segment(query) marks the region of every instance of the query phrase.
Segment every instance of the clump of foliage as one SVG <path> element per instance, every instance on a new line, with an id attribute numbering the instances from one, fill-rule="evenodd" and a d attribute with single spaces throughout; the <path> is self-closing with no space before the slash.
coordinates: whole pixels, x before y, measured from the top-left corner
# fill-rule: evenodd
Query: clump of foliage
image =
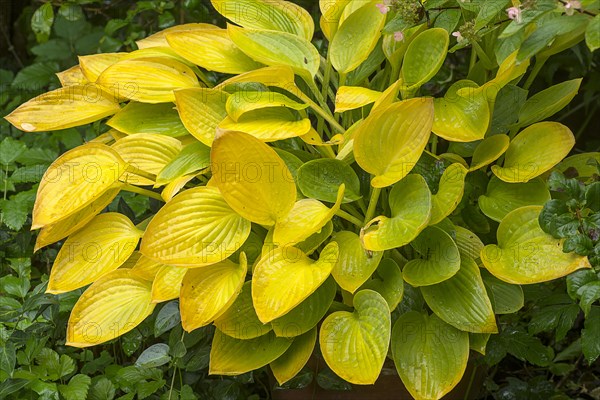
<path id="1" fill-rule="evenodd" d="M 335 374 L 352 384 L 370 384 L 376 381 L 389 352 L 404 383 L 416 399 L 438 399 L 451 390 L 463 376 L 471 349 L 484 354 L 490 335 L 498 333 L 497 315 L 513 314 L 524 305 L 523 285 L 550 281 L 591 267 L 587 255 L 563 252 L 563 241 L 545 232 L 538 221 L 550 196 L 545 178 L 572 150 L 575 138 L 568 126 L 546 120 L 567 105 L 578 92 L 581 79 L 565 81 L 529 97 L 527 89 L 549 57 L 584 40 L 592 51 L 598 47 L 596 6 L 590 2 L 536 1 L 515 5 L 508 2 L 450 1 L 321 2 L 322 55 L 313 43 L 314 21 L 303 8 L 285 1 L 212 0 L 216 10 L 232 23 L 225 29 L 202 23 L 177 25 L 137 42 L 139 51 L 81 56 L 78 65 L 58 74 L 62 87 L 25 103 L 5 118 L 26 133 L 67 129 L 105 119 L 109 130 L 60 156 L 45 173 L 37 191 L 31 228 L 40 229 L 36 249 L 64 240 L 49 276 L 47 292 L 61 296 L 88 286 L 71 311 L 66 333 L 68 346 L 89 347 L 129 334 L 152 315 L 158 303 L 166 302 L 174 316 L 180 307 L 182 327 L 191 334 L 210 331 L 210 374 L 243 376 L 269 365 L 279 384 L 291 384 L 316 350 Z M 102 212 L 124 190 L 166 204 L 148 213 Z M 176 343 L 151 346 L 139 357 L 154 367 L 185 356 L 187 349 Z M 464 63 L 454 76 L 444 76 L 443 64 L 455 60 Z M 535 56 L 536 62 L 523 87 L 517 86 Z"/>

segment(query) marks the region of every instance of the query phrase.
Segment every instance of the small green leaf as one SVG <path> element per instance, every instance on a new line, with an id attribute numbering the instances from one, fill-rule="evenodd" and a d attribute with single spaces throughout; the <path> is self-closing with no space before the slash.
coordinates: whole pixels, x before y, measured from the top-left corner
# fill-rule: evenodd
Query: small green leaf
<path id="1" fill-rule="evenodd" d="M 259 319 L 254 308 L 252 300 L 251 287 L 252 283 L 249 281 L 243 285 L 240 293 L 228 309 L 213 322 L 218 330 L 231 337 L 238 339 L 253 339 L 264 335 L 270 332 L 272 328 L 270 324 L 263 324 Z"/>
<path id="2" fill-rule="evenodd" d="M 81 374 L 77 374 L 70 379 L 68 385 L 59 385 L 59 390 L 62 396 L 64 396 L 66 400 L 78 400 L 87 398 L 87 394 L 91 383 L 91 379 L 89 376 Z"/>
<path id="3" fill-rule="evenodd" d="M 172 359 L 169 355 L 169 345 L 162 343 L 158 343 L 153 345 L 148 348 L 140 355 L 136 361 L 136 365 L 141 367 L 152 368 L 161 366 L 169 362 Z"/>
<path id="4" fill-rule="evenodd" d="M 585 321 L 584 328 L 581 333 L 582 339 L 582 347 L 583 353 L 589 365 L 591 365 L 600 355 L 600 325 L 598 322 L 600 319 L 600 307 L 595 306 L 592 307 L 588 316 Z"/>
<path id="5" fill-rule="evenodd" d="M 159 312 L 155 320 L 154 327 L 154 336 L 158 337 L 176 326 L 180 324 L 181 320 L 179 309 L 179 301 L 172 301 L 164 305 Z"/>
<path id="6" fill-rule="evenodd" d="M 550 87 L 536 94 L 527 100 L 521 109 L 519 115 L 519 126 L 527 126 L 539 121 L 545 120 L 564 108 L 577 95 L 582 79 L 574 79 Z"/>
<path id="7" fill-rule="evenodd" d="M 345 184 L 344 203 L 352 202 L 361 198 L 360 189 L 360 182 L 356 173 L 349 165 L 342 161 L 334 159 L 317 159 L 304 164 L 297 170 L 297 183 L 304 196 L 327 202 L 335 203 L 337 199 L 338 190 L 341 184 Z"/>
<path id="8" fill-rule="evenodd" d="M 27 150 L 27 146 L 22 142 L 14 139 L 10 137 L 5 137 L 0 144 L 0 164 L 5 165 L 5 166 L 12 163 L 17 159 Z"/>
<path id="9" fill-rule="evenodd" d="M 600 47 L 600 18 L 597 14 L 591 21 L 588 26 L 586 30 L 585 39 L 587 45 L 589 49 L 593 52 Z"/>
<path id="10" fill-rule="evenodd" d="M 587 318 L 590 318 L 589 314 L 593 303 L 600 299 L 600 281 L 595 281 L 588 283 L 578 289 L 577 294 L 580 298 L 580 304 L 583 311 Z"/>
<path id="11" fill-rule="evenodd" d="M 31 21 L 31 27 L 33 31 L 36 35 L 36 38 L 39 43 L 47 41 L 50 35 L 53 22 L 54 22 L 54 12 L 53 8 L 52 3 L 45 3 L 36 10 L 33 15 Z"/>

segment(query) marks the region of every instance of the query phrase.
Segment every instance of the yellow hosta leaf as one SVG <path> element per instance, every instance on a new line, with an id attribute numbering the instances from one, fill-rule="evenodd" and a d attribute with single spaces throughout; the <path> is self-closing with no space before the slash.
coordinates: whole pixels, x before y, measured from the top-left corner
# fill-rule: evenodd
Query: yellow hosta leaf
<path id="1" fill-rule="evenodd" d="M 126 164 L 114 150 L 104 144 L 88 143 L 67 152 L 54 161 L 45 173 L 38 188 L 36 202 L 34 206 L 32 229 L 35 229 L 52 224 L 81 210 L 95 201 L 108 190 L 118 185 L 118 179 L 126 168 Z"/>
<path id="2" fill-rule="evenodd" d="M 108 190 L 102 194 L 95 200 L 85 207 L 71 215 L 53 224 L 44 226 L 40 231 L 37 237 L 34 252 L 48 245 L 56 242 L 70 235 L 83 227 L 99 213 L 109 205 L 121 190 L 118 188 Z"/>
<path id="3" fill-rule="evenodd" d="M 278 31 L 242 28 L 231 25 L 229 25 L 228 30 L 231 40 L 245 53 L 256 61 L 269 66 L 287 66 L 292 68 L 297 74 L 306 78 L 312 80 L 318 71 L 320 62 L 320 56 L 318 51 L 310 41 L 286 32 L 278 32 Z"/>
<path id="4" fill-rule="evenodd" d="M 152 286 L 152 303 L 159 303 L 179 298 L 183 279 L 189 269 L 173 266 L 162 266 L 155 276 Z"/>
<path id="5" fill-rule="evenodd" d="M 212 4 L 219 13 L 233 22 L 246 28 L 252 28 L 272 30 L 285 32 L 296 35 L 310 41 L 313 37 L 314 29 L 314 23 L 312 17 L 304 8 L 289 1 L 277 0 L 211 0 Z"/>
<path id="6" fill-rule="evenodd" d="M 307 108 L 309 104 L 300 103 L 291 99 L 287 96 L 283 94 L 275 92 L 250 90 L 240 90 L 229 96 L 226 106 L 227 111 L 229 115 L 234 121 L 238 121 L 244 114 L 248 112 L 266 108 L 279 108 L 283 107 L 295 110 L 303 110 Z"/>
<path id="7" fill-rule="evenodd" d="M 214 88 L 217 89 L 223 89 L 231 85 L 238 83 L 246 83 L 250 82 L 257 83 L 261 83 L 267 86 L 273 86 L 285 89 L 293 93 L 298 90 L 294 80 L 294 71 L 288 66 L 270 66 L 235 76 L 226 80 Z"/>
<path id="8" fill-rule="evenodd" d="M 398 94 L 399 94 L 402 82 L 400 79 L 387 88 L 382 94 L 375 102 L 373 106 L 372 111 L 387 107 L 398 100 Z"/>
<path id="9" fill-rule="evenodd" d="M 333 217 L 339 209 L 344 198 L 344 191 L 345 187 L 343 183 L 339 188 L 336 202 L 331 209 L 319 201 L 314 199 L 303 199 L 296 202 L 294 206 L 287 216 L 277 222 L 274 227 L 273 238 L 274 243 L 280 246 L 290 246 L 300 242 L 306 239 L 313 234 L 321 230 Z"/>
<path id="10" fill-rule="evenodd" d="M 239 49 L 232 41 L 229 37 L 227 30 L 223 29 L 199 29 L 167 33 L 166 38 L 170 47 L 178 54 L 193 63 L 205 69 L 222 73 L 231 74 L 238 74 L 250 71 L 261 67 L 261 64 L 256 62 Z M 197 50 L 202 48 L 202 52 Z"/>
<path id="11" fill-rule="evenodd" d="M 183 280 L 180 295 L 180 305 L 183 328 L 189 332 L 200 327 L 208 325 L 225 312 L 233 303 L 242 289 L 247 271 L 247 263 L 245 257 L 241 257 L 239 266 L 229 260 L 225 260 L 217 264 L 202 268 L 188 270 Z"/>
<path id="12" fill-rule="evenodd" d="M 380 109 L 370 115 L 360 126 L 354 137 L 354 152 L 356 160 L 363 169 L 376 176 L 371 180 L 371 185 L 376 188 L 389 186 L 399 181 L 407 175 L 419 159 L 429 139 L 434 116 L 433 102 L 431 98 L 418 98 L 395 103 L 387 107 Z"/>
<path id="13" fill-rule="evenodd" d="M 555 239 L 543 231 L 539 224 L 539 215 L 542 210 L 543 206 L 527 206 L 515 210 L 508 214 L 502 221 L 497 232 L 497 244 L 487 245 L 481 252 L 481 259 L 486 269 L 499 279 L 514 284 L 529 284 L 545 282 L 565 276 L 577 270 L 591 267 L 588 259 L 573 253 L 563 253 L 563 240 Z"/>
<path id="14" fill-rule="evenodd" d="M 296 188 L 293 177 L 285 163 L 273 149 L 253 136 L 238 132 L 226 132 L 219 135 L 212 144 L 211 161 L 214 182 L 231 208 L 248 220 L 263 225 L 271 226 L 288 215 L 296 202 Z"/>
<path id="15" fill-rule="evenodd" d="M 316 343 L 317 335 L 317 328 L 315 327 L 308 332 L 300 336 L 295 338 L 291 345 L 284 354 L 271 363 L 270 364 L 271 369 L 280 386 L 282 385 L 296 376 L 306 364 L 312 355 Z"/>
<path id="16" fill-rule="evenodd" d="M 335 112 L 337 113 L 355 109 L 362 107 L 375 102 L 382 96 L 382 93 L 377 91 L 361 87 L 341 86 L 336 93 L 335 106 Z"/>
<path id="17" fill-rule="evenodd" d="M 294 247 L 283 247 L 277 248 L 260 259 L 253 271 L 252 292 L 254 306 L 261 322 L 266 323 L 284 315 L 294 308 L 311 295 L 329 276 L 338 258 L 338 243 L 330 243 L 322 251 L 318 261 L 311 260 L 300 250 Z M 295 282 L 291 286 L 290 282 Z"/>
<path id="18" fill-rule="evenodd" d="M 64 87 L 48 92 L 36 97 L 21 105 L 4 118 L 21 131 L 32 132 L 59 130 L 87 124 L 114 114 L 120 110 L 119 101 L 96 86 L 89 85 L 75 85 Z"/>
<path id="19" fill-rule="evenodd" d="M 116 63 L 105 70 L 98 78 L 97 83 L 109 90 L 116 90 L 119 95 L 134 101 L 149 103 L 175 102 L 175 96 L 173 91 L 179 89 L 199 87 L 199 83 L 193 71 L 186 65 L 174 59 L 154 57 L 126 59 Z"/>
<path id="20" fill-rule="evenodd" d="M 530 126 L 518 134 L 510 144 L 505 154 L 505 160 L 502 167 L 496 165 L 492 166 L 493 173 L 502 180 L 509 183 L 520 182 L 527 182 L 551 169 L 567 156 L 575 144 L 575 137 L 569 128 L 557 122 L 541 122 Z"/>
<path id="21" fill-rule="evenodd" d="M 103 53 L 99 54 L 96 54 L 84 56 L 78 56 L 79 64 L 83 74 L 89 82 L 96 82 L 102 72 L 112 65 L 123 59 L 127 53 Z"/>
<path id="22" fill-rule="evenodd" d="M 351 293 L 356 292 L 371 276 L 377 268 L 383 256 L 383 252 L 373 252 L 365 250 L 362 245 L 360 238 L 356 233 L 348 231 L 341 231 L 334 234 L 333 239 L 338 245 L 339 249 L 339 255 L 338 260 L 332 271 L 332 275 L 341 288 Z"/>
<path id="23" fill-rule="evenodd" d="M 182 89 L 175 92 L 175 100 L 181 121 L 185 127 L 194 137 L 207 146 L 212 146 L 217 128 L 222 121 L 227 117 L 226 104 L 228 96 L 226 92 L 216 89 L 195 88 L 193 89 Z"/>
<path id="24" fill-rule="evenodd" d="M 463 165 L 456 163 L 447 167 L 440 180 L 438 192 L 432 196 L 432 208 L 430 225 L 434 225 L 440 222 L 454 211 L 462 199 L 464 191 L 466 175 L 468 171 Z"/>
<path id="25" fill-rule="evenodd" d="M 495 161 L 503 155 L 509 147 L 510 141 L 508 135 L 498 134 L 486 138 L 480 143 L 476 147 L 472 157 L 470 171 L 474 171 L 490 164 Z"/>
<path id="26" fill-rule="evenodd" d="M 168 202 L 184 188 L 187 183 L 188 183 L 198 175 L 195 174 L 189 174 L 191 175 L 186 175 L 176 178 L 165 186 L 165 187 L 161 193 L 161 196 L 165 202 Z"/>
<path id="27" fill-rule="evenodd" d="M 346 6 L 352 0 L 319 0 L 319 5 L 321 13 L 320 24 L 323 33 L 330 43 L 339 27 L 339 22 Z"/>
<path id="28" fill-rule="evenodd" d="M 123 160 L 129 164 L 128 172 L 122 175 L 120 179 L 121 181 L 137 185 L 152 185 L 156 182 L 135 174 L 139 171 L 156 175 L 169 163 L 177 156 L 182 149 L 182 143 L 177 139 L 158 134 L 146 134 L 140 133 L 117 140 L 111 147 L 120 155 Z"/>
<path id="29" fill-rule="evenodd" d="M 211 24 L 201 23 L 189 23 L 187 24 L 176 25 L 160 31 L 153 34 L 143 39 L 136 41 L 136 45 L 137 45 L 139 49 L 144 49 L 158 47 L 168 47 L 169 45 L 166 38 L 166 34 L 171 33 L 178 32 L 193 31 L 201 29 L 215 29 L 219 27 Z"/>
<path id="30" fill-rule="evenodd" d="M 126 216 L 116 213 L 106 213 L 97 216 L 82 229 L 72 235 L 65 241 L 54 262 L 49 279 L 47 292 L 56 294 L 71 291 L 90 284 L 100 277 L 116 269 L 126 261 L 135 249 L 142 234 Z"/>
<path id="31" fill-rule="evenodd" d="M 164 265 L 142 255 L 140 255 L 136 262 L 131 269 L 132 276 L 135 276 L 149 281 L 153 281 L 158 273 L 164 266 Z"/>
<path id="32" fill-rule="evenodd" d="M 143 237 L 140 250 L 143 255 L 167 265 L 194 267 L 210 265 L 224 260 L 240 248 L 247 238 L 250 232 L 250 222 L 241 217 L 228 206 L 217 188 L 209 187 L 199 187 L 185 191 L 176 196 L 161 209 L 150 222 Z"/>
<path id="33" fill-rule="evenodd" d="M 151 314 L 155 306 L 151 301 L 151 283 L 141 279 L 133 277 L 128 269 L 121 269 L 112 272 L 101 278 L 89 287 L 78 300 L 71 313 L 67 329 L 66 345 L 77 347 L 86 347 L 100 344 L 118 337 L 132 330 Z"/>
<path id="34" fill-rule="evenodd" d="M 63 87 L 75 85 L 85 85 L 90 83 L 83 73 L 82 69 L 78 64 L 68 69 L 60 72 L 56 74 Z"/>
<path id="35" fill-rule="evenodd" d="M 230 117 L 226 117 L 218 126 L 218 130 L 222 132 L 231 131 L 243 132 L 251 135 L 265 142 L 269 142 L 306 135 L 311 129 L 311 123 L 308 118 L 298 119 L 296 115 L 288 109 L 283 107 L 278 107 L 274 108 L 265 108 L 245 113 L 236 121 Z"/>

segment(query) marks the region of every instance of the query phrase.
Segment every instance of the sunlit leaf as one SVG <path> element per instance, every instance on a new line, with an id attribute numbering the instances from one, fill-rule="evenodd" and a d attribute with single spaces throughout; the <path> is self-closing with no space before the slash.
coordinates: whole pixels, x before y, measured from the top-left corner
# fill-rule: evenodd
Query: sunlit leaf
<path id="1" fill-rule="evenodd" d="M 484 167 L 492 163 L 505 153 L 509 146 L 510 140 L 507 135 L 499 134 L 497 135 L 489 136 L 479 143 L 475 149 L 471 162 L 470 171 L 474 171 Z"/>
<path id="2" fill-rule="evenodd" d="M 136 261 L 130 271 L 132 276 L 149 281 L 153 281 L 155 277 L 164 265 L 140 254 L 140 257 Z"/>
<path id="3" fill-rule="evenodd" d="M 272 108 L 266 108 L 248 112 L 243 115 L 236 121 L 230 117 L 226 117 L 218 126 L 218 131 L 223 132 L 231 131 L 247 133 L 265 142 L 270 142 L 305 135 L 311 130 L 311 121 L 307 118 L 300 119 L 292 111 L 284 107 L 274 107 Z"/>
<path id="4" fill-rule="evenodd" d="M 127 53 L 99 53 L 101 54 L 96 54 L 80 56 L 78 57 L 81 70 L 88 82 L 96 82 L 102 72 L 112 65 L 123 59 Z"/>
<path id="5" fill-rule="evenodd" d="M 335 112 L 338 113 L 359 108 L 375 102 L 382 96 L 382 93 L 368 88 L 348 86 L 342 86 L 337 90 L 335 101 Z"/>
<path id="6" fill-rule="evenodd" d="M 156 182 L 159 185 L 167 183 L 184 176 L 198 172 L 209 167 L 210 159 L 210 148 L 200 142 L 195 142 L 186 146 L 167 164 L 160 171 L 157 175 Z"/>
<path id="7" fill-rule="evenodd" d="M 139 49 L 143 49 L 157 47 L 168 47 L 169 45 L 166 38 L 166 34 L 171 33 L 177 32 L 194 31 L 200 29 L 215 29 L 219 27 L 211 24 L 201 23 L 188 23 L 173 26 L 155 33 L 143 39 L 136 41 L 136 45 L 137 45 Z"/>
<path id="8" fill-rule="evenodd" d="M 152 303 L 159 303 L 179 298 L 183 279 L 188 270 L 186 268 L 171 266 L 162 266 L 158 271 L 154 278 L 152 286 Z"/>
<path id="9" fill-rule="evenodd" d="M 322 32 L 329 41 L 333 38 L 339 27 L 339 22 L 345 8 L 352 0 L 319 0 L 319 7 L 321 12 L 320 25 Z"/>
<path id="10" fill-rule="evenodd" d="M 276 108 L 283 107 L 295 110 L 303 110 L 307 108 L 307 104 L 297 102 L 291 99 L 287 96 L 283 94 L 275 92 L 250 90 L 240 90 L 229 96 L 226 106 L 227 112 L 233 121 L 238 121 L 245 113 L 256 110 L 267 108 Z"/>
<path id="11" fill-rule="evenodd" d="M 129 102 L 125 107 L 109 120 L 107 121 L 107 125 L 121 132 L 128 134 L 136 134 L 140 133 L 155 134 L 160 134 L 173 137 L 185 136 L 189 133 L 183 125 L 173 103 L 152 104 Z"/>
<path id="12" fill-rule="evenodd" d="M 90 83 L 83 73 L 82 69 L 78 64 L 68 69 L 60 72 L 56 74 L 63 87 L 75 85 L 85 85 Z"/>
<path id="13" fill-rule="evenodd" d="M 270 364 L 271 369 L 279 384 L 282 385 L 296 376 L 306 364 L 312 355 L 316 343 L 317 335 L 317 330 L 316 327 L 294 339 L 291 345 L 284 354 Z"/>
<path id="14" fill-rule="evenodd" d="M 430 224 L 433 225 L 438 223 L 451 214 L 456 208 L 461 201 L 464 193 L 465 183 L 465 178 L 468 171 L 463 165 L 456 163 L 446 168 L 440 180 L 438 191 L 432 197 L 432 207 Z"/>
<path id="15" fill-rule="evenodd" d="M 175 91 L 175 98 L 178 113 L 185 128 L 197 139 L 209 147 L 212 145 L 218 125 L 223 121 L 227 115 L 225 106 L 228 96 L 226 92 L 216 89 L 195 88 L 191 89 L 184 89 Z"/>
<path id="16" fill-rule="evenodd" d="M 368 280 L 377 268 L 382 258 L 384 252 L 372 252 L 363 248 L 360 238 L 356 233 L 348 231 L 340 231 L 333 234 L 333 240 L 338 244 L 339 250 L 339 257 L 337 262 L 332 271 L 332 275 L 341 288 L 351 293 L 353 293 Z"/>
<path id="17" fill-rule="evenodd" d="M 521 207 L 533 205 L 543 205 L 551 199 L 550 193 L 544 181 L 539 178 L 534 179 L 526 183 L 507 183 L 494 176 L 490 180 L 485 195 L 480 196 L 478 202 L 480 208 L 483 213 L 490 218 L 500 223 L 507 214 Z"/>

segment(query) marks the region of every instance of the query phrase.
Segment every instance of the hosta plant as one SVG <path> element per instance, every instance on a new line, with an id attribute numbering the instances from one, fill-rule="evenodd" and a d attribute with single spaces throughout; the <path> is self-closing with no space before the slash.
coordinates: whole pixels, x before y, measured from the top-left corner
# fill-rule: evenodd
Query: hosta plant
<path id="1" fill-rule="evenodd" d="M 216 327 L 210 358 L 210 373 L 236 376 L 268 365 L 281 385 L 295 377 L 316 350 L 336 374 L 352 384 L 374 384 L 387 357 L 393 358 L 401 379 L 416 399 L 438 399 L 451 390 L 463 376 L 470 350 L 484 352 L 488 337 L 498 331 L 495 315 L 516 312 L 524 302 L 521 286 L 556 279 L 590 266 L 587 257 L 563 252 L 562 241 L 544 232 L 537 220 L 550 195 L 544 179 L 570 152 L 576 140 L 567 126 L 546 120 L 568 104 L 578 91 L 581 79 L 565 81 L 530 96 L 527 90 L 547 58 L 584 40 L 593 51 L 598 45 L 594 2 L 509 1 L 320 1 L 320 35 L 313 41 L 315 26 L 308 11 L 283 0 L 212 0 L 215 9 L 231 22 L 224 28 L 206 24 L 177 25 L 138 42 L 139 51 L 81 56 L 79 65 L 59 74 L 63 87 L 25 103 L 6 118 L 16 127 L 29 132 L 56 130 L 103 120 L 108 129 L 101 136 L 60 156 L 47 171 L 38 189 L 32 227 L 39 230 L 37 249 L 64 240 L 48 281 L 48 293 L 62 293 L 88 286 L 72 311 L 67 332 L 67 345 L 83 347 L 102 343 L 128 332 L 150 315 L 157 303 L 179 298 L 182 323 L 187 332 L 212 324 Z M 165 203 L 148 219 L 133 221 L 123 214 L 103 211 L 121 191 L 130 191 Z"/>

